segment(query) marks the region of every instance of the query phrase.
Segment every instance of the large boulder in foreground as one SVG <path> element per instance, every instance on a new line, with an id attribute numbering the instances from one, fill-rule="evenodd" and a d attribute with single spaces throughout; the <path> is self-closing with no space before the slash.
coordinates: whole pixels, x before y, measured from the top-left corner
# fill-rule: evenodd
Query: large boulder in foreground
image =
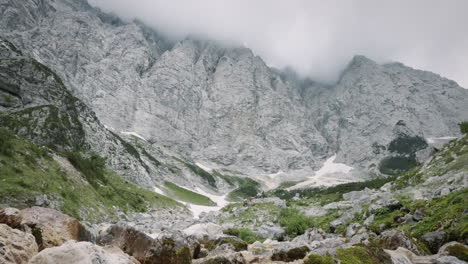
<path id="1" fill-rule="evenodd" d="M 242 253 L 234 251 L 234 246 L 228 244 L 223 244 L 214 250 L 210 252 L 208 256 L 198 259 L 194 260 L 193 264 L 245 264 L 247 263 Z"/>
<path id="2" fill-rule="evenodd" d="M 144 233 L 139 231 L 134 228 L 124 225 L 118 224 L 116 225 L 112 225 L 98 235 L 96 242 L 100 245 L 104 246 L 109 245 L 117 247 L 121 249 L 126 253 L 132 256 L 142 263 L 149 264 L 186 264 L 191 263 L 192 257 L 190 243 L 179 238 L 172 236 L 169 234 L 160 234 L 157 238 L 153 239 Z"/>
<path id="3" fill-rule="evenodd" d="M 0 224 L 0 263 L 5 264 L 20 264 L 27 263 L 38 251 L 38 247 L 36 243 L 35 239 L 32 235 L 10 227 L 5 224 Z"/>
<path id="4" fill-rule="evenodd" d="M 31 259 L 30 264 L 43 264 L 62 263 L 85 264 L 97 263 L 102 264 L 141 264 L 138 261 L 124 253 L 123 251 L 115 247 L 101 247 L 88 242 L 83 242 L 69 241 L 58 247 L 49 248 L 42 251 Z"/>
<path id="5" fill-rule="evenodd" d="M 17 209 L 9 208 L 2 209 L 0 212 L 0 217 L 1 223 L 7 224 L 11 227 L 20 229 L 33 234 L 35 238 L 40 250 L 51 247 L 59 246 L 69 240 L 83 241 L 87 241 L 91 239 L 91 235 L 78 220 L 53 209 L 40 207 L 33 207 L 18 211 Z"/>
<path id="6" fill-rule="evenodd" d="M 186 234 L 190 236 L 194 236 L 197 240 L 201 241 L 208 240 L 214 240 L 221 236 L 223 236 L 223 227 L 219 225 L 212 223 L 199 223 L 201 224 L 196 224 L 189 227 L 182 231 Z"/>

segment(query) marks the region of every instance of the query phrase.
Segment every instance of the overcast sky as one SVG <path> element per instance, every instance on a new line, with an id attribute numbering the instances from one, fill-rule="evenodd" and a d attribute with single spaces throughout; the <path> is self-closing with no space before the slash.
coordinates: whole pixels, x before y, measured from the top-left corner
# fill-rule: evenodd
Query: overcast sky
<path id="1" fill-rule="evenodd" d="M 183 38 L 189 34 L 200 35 L 221 41 L 233 42 L 249 47 L 270 65 L 279 68 L 290 66 L 302 75 L 323 81 L 334 81 L 354 54 L 361 54 L 380 62 L 399 61 L 415 68 L 433 71 L 458 82 L 462 86 L 468 89 L 468 0 L 462 0 L 294 0 L 88 0 L 91 4 L 116 14 L 127 20 L 137 18 L 159 31 L 177 38 Z"/>

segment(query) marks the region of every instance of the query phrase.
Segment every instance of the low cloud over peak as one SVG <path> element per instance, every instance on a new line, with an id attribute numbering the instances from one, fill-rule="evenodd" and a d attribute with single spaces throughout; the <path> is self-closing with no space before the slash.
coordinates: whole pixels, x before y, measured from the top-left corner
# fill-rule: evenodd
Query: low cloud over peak
<path id="1" fill-rule="evenodd" d="M 468 0 L 414 0 L 410 1 L 402 0 L 385 1 L 363 0 L 340 1 L 300 0 L 285 1 L 275 0 L 202 0 L 198 1 L 186 0 L 89 0 L 90 4 L 99 7 L 105 11 L 114 13 L 128 20 L 137 18 L 157 30 L 175 38 L 183 38 L 188 35 L 197 35 L 221 41 L 247 46 L 264 59 L 268 64 L 277 68 L 291 67 L 300 74 L 316 80 L 329 82 L 334 81 L 355 54 L 361 54 L 379 62 L 400 61 L 412 67 L 432 71 L 454 80 L 464 87 L 468 89 L 468 17 L 465 12 L 468 8 Z"/>

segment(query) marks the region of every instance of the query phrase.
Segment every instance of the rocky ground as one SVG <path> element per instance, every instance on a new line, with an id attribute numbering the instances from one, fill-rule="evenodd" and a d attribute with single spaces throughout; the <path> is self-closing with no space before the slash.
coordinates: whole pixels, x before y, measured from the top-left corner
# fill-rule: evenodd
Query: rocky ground
<path id="1" fill-rule="evenodd" d="M 179 217 L 168 217 L 167 212 L 153 213 L 163 218 L 158 224 L 173 223 L 162 227 L 155 223 L 148 223 L 151 216 L 129 217 L 123 213 L 119 222 L 88 225 L 51 208 L 33 207 L 24 209 L 4 208 L 0 210 L 0 263 L 7 263 L 185 263 L 381 263 L 466 263 L 468 255 L 467 239 L 468 135 L 451 141 L 422 164 L 410 171 L 395 177 L 359 183 L 340 185 L 324 189 L 308 189 L 291 191 L 279 190 L 264 193 L 263 197 L 240 203 L 231 203 L 218 212 L 206 213 L 196 220 Z"/>

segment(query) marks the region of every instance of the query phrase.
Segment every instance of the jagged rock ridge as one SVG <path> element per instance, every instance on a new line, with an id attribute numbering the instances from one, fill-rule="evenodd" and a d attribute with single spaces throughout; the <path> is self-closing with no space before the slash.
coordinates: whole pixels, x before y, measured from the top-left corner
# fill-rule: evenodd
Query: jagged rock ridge
<path id="1" fill-rule="evenodd" d="M 404 120 L 412 130 L 422 137 L 452 136 L 458 134 L 457 123 L 468 118 L 468 112 L 464 107 L 468 102 L 468 92 L 453 82 L 432 73 L 411 69 L 399 63 L 380 65 L 362 56 L 355 57 L 344 72 L 336 85 L 326 86 L 311 82 L 306 82 L 271 69 L 248 49 L 224 47 L 212 41 L 188 39 L 172 44 L 140 23 L 125 23 L 90 6 L 84 1 L 24 1 L 2 0 L 0 33 L 24 49 L 29 54 L 58 72 L 73 92 L 94 110 L 101 121 L 115 131 L 136 131 L 156 146 L 166 147 L 177 153 L 218 166 L 229 167 L 252 174 L 285 171 L 306 168 L 317 168 L 323 159 L 337 153 L 337 161 L 359 167 L 374 168 L 382 157 L 371 152 L 373 143 L 386 147 L 394 138 L 392 129 L 399 120 Z"/>

